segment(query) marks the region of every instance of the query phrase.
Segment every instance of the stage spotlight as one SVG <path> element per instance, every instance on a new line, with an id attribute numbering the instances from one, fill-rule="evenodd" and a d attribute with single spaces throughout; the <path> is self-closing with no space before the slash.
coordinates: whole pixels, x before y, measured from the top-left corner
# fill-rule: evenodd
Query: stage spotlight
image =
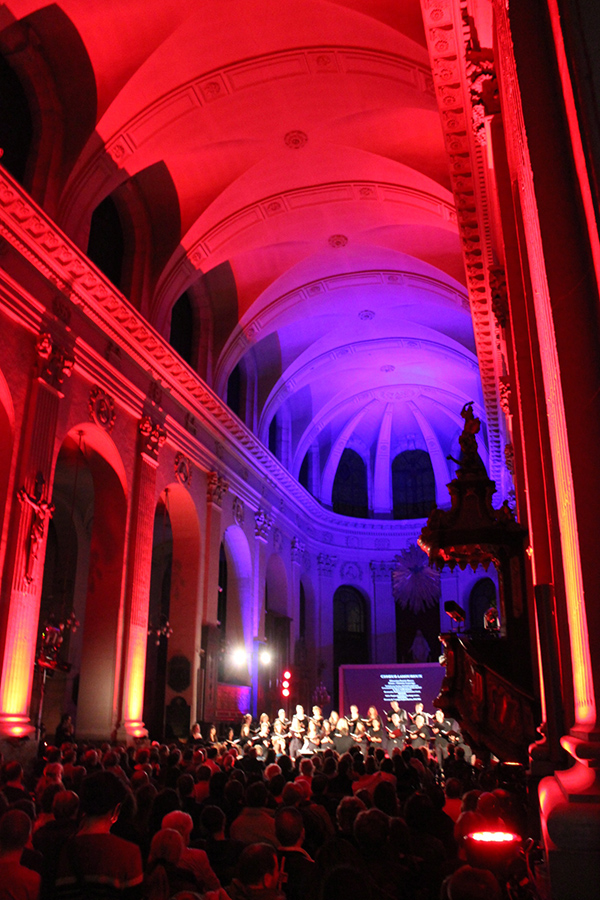
<path id="1" fill-rule="evenodd" d="M 272 659 L 271 655 L 268 650 L 263 650 L 260 655 L 260 660 L 262 664 L 266 666 L 270 664 Z"/>
<path id="2" fill-rule="evenodd" d="M 446 601 L 444 604 L 444 608 L 446 613 L 457 625 L 459 627 L 464 624 L 466 617 L 465 610 L 458 604 L 454 601 Z"/>
<path id="3" fill-rule="evenodd" d="M 232 662 L 237 666 L 241 666 L 245 664 L 247 660 L 247 654 L 245 649 L 240 647 L 233 650 L 232 653 Z"/>

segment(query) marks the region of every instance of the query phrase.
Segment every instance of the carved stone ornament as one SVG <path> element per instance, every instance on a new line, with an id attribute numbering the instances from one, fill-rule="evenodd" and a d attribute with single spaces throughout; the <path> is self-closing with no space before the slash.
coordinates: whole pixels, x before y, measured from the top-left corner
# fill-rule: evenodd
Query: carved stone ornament
<path id="1" fill-rule="evenodd" d="M 282 533 L 280 529 L 276 528 L 273 534 L 273 548 L 276 553 L 280 553 L 282 549 L 283 545 L 283 537 Z"/>
<path id="2" fill-rule="evenodd" d="M 329 577 L 333 576 L 335 568 L 337 564 L 337 556 L 322 553 L 317 556 L 318 570 L 320 574 Z"/>
<path id="3" fill-rule="evenodd" d="M 110 433 L 113 429 L 116 416 L 114 400 L 99 387 L 94 387 L 90 392 L 88 403 L 89 414 L 92 421 L 100 427 Z"/>
<path id="4" fill-rule="evenodd" d="M 229 488 L 229 484 L 225 478 L 216 472 L 209 472 L 207 478 L 207 498 L 208 502 L 220 507 L 221 506 L 223 497 Z"/>
<path id="5" fill-rule="evenodd" d="M 395 567 L 395 562 L 389 561 L 383 561 L 371 560 L 369 566 L 374 580 L 388 581 L 389 582 L 391 578 L 391 574 Z"/>
<path id="6" fill-rule="evenodd" d="M 473 124 L 475 135 L 479 143 L 485 143 L 485 118 L 500 111 L 498 85 L 494 66 L 493 51 L 483 48 L 477 51 L 473 50 L 467 51 L 467 73 L 470 83 L 470 90 L 473 113 Z"/>
<path id="7" fill-rule="evenodd" d="M 175 457 L 174 464 L 174 472 L 176 480 L 181 484 L 185 486 L 189 486 L 191 481 L 193 469 L 190 458 L 186 456 L 182 453 L 178 452 Z"/>
<path id="8" fill-rule="evenodd" d="M 499 380 L 499 385 L 500 405 L 502 410 L 507 417 L 510 415 L 510 407 L 511 387 L 510 376 L 501 376 Z"/>
<path id="9" fill-rule="evenodd" d="M 340 570 L 340 575 L 343 580 L 362 581 L 362 570 L 358 563 L 352 562 L 346 562 L 341 565 Z"/>
<path id="10" fill-rule="evenodd" d="M 140 421 L 139 426 L 139 431 L 141 438 L 141 452 L 152 460 L 157 462 L 159 449 L 163 446 L 166 440 L 167 434 L 165 429 L 148 415 L 144 415 Z"/>
<path id="11" fill-rule="evenodd" d="M 31 526 L 29 531 L 25 574 L 24 579 L 29 584 L 34 580 L 36 564 L 41 555 L 46 531 L 46 524 L 52 516 L 55 508 L 53 504 L 43 497 L 44 493 L 45 480 L 41 472 L 38 472 L 33 489 L 33 493 L 29 493 L 24 486 L 17 493 L 17 497 L 22 505 L 28 505 L 32 510 Z"/>
<path id="12" fill-rule="evenodd" d="M 255 536 L 262 540 L 267 540 L 270 531 L 273 523 L 272 517 L 261 507 L 257 511 L 255 514 Z"/>
<path id="13" fill-rule="evenodd" d="M 64 379 L 70 377 L 74 364 L 74 357 L 66 351 L 53 342 L 51 335 L 43 332 L 39 337 L 36 346 L 39 364 L 39 377 L 49 385 L 58 390 L 63 383 Z"/>
<path id="14" fill-rule="evenodd" d="M 302 558 L 305 551 L 305 547 L 304 543 L 301 539 L 294 535 L 291 542 L 291 554 L 292 562 L 300 564 L 302 563 Z"/>
<path id="15" fill-rule="evenodd" d="M 492 309 L 499 326 L 502 328 L 506 327 L 509 312 L 506 276 L 504 268 L 500 266 L 489 267 L 489 278 L 491 297 Z"/>
<path id="16" fill-rule="evenodd" d="M 245 507 L 244 502 L 240 498 L 236 497 L 233 503 L 233 514 L 234 520 L 239 527 L 243 526 L 245 519 Z"/>

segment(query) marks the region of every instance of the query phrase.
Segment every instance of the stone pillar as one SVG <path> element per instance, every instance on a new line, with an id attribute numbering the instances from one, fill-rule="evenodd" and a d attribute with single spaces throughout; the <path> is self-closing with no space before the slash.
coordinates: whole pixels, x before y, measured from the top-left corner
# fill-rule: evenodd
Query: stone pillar
<path id="1" fill-rule="evenodd" d="M 253 577 L 254 581 L 253 588 L 252 632 L 250 643 L 246 634 L 246 648 L 251 657 L 251 674 L 252 694 L 251 711 L 255 718 L 258 713 L 259 673 L 259 652 L 265 640 L 265 587 L 266 581 L 267 547 L 269 536 L 273 523 L 273 516 L 260 506 L 254 516 L 255 522 L 255 532 Z"/>
<path id="2" fill-rule="evenodd" d="M 21 462 L 16 499 L 12 506 L 9 550 L 7 555 L 3 589 L 5 610 L 2 617 L 2 672 L 0 686 L 0 734 L 8 736 L 26 736 L 34 730 L 29 721 L 29 709 L 34 669 L 39 612 L 48 524 L 54 509 L 51 503 L 51 479 L 56 431 L 63 380 L 71 374 L 74 363 L 73 356 L 60 346 L 49 333 L 42 333 L 36 343 L 38 368 L 31 388 L 20 452 Z"/>
<path id="3" fill-rule="evenodd" d="M 199 699 L 200 717 L 202 721 L 214 720 L 217 707 L 218 664 L 219 644 L 217 622 L 219 567 L 221 536 L 221 506 L 224 494 L 228 491 L 228 482 L 216 472 L 208 472 L 207 477 L 207 498 L 205 530 L 205 542 L 202 626 L 202 664 L 201 695 Z M 237 517 L 243 522 L 243 503 L 238 509 Z"/>
<path id="4" fill-rule="evenodd" d="M 334 636 L 332 590 L 332 581 L 337 565 L 338 557 L 330 554 L 320 553 L 317 558 L 318 571 L 319 575 L 318 584 L 318 597 L 316 631 L 317 645 L 315 657 L 317 667 L 315 687 L 320 683 L 324 683 L 333 697 L 336 693 L 330 689 L 335 688 L 334 681 L 338 676 L 338 672 L 333 670 L 333 652 Z"/>
<path id="5" fill-rule="evenodd" d="M 148 736 L 142 719 L 144 699 L 144 689 L 153 539 L 155 508 L 155 489 L 159 450 L 166 440 L 166 432 L 163 427 L 146 414 L 139 422 L 139 450 L 131 502 L 129 556 L 127 570 L 124 672 L 121 726 L 127 736 L 136 738 Z"/>

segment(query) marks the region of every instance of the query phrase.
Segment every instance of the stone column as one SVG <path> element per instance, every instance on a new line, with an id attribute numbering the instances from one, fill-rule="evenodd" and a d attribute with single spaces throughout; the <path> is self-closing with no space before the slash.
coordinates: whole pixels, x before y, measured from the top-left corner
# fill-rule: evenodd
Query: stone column
<path id="1" fill-rule="evenodd" d="M 245 633 L 247 651 L 251 654 L 252 714 L 256 717 L 258 713 L 259 671 L 259 654 L 261 647 L 265 640 L 265 595 L 267 552 L 267 547 L 269 536 L 273 523 L 273 516 L 260 506 L 254 516 L 255 522 L 255 534 L 253 576 L 254 580 L 253 593 L 252 628 L 251 643 L 248 642 L 248 637 Z"/>
<path id="2" fill-rule="evenodd" d="M 228 484 L 224 477 L 215 472 L 208 472 L 207 477 L 207 498 L 205 532 L 205 546 L 202 625 L 202 680 L 201 691 L 202 695 L 199 699 L 200 717 L 203 721 L 214 720 L 217 707 L 218 661 L 219 644 L 217 621 L 219 565 L 221 538 L 221 506 L 224 494 L 228 491 Z M 238 509 L 238 515 L 243 523 L 243 503 Z"/>
<path id="3" fill-rule="evenodd" d="M 143 710 L 149 603 L 155 507 L 156 470 L 159 450 L 166 440 L 166 430 L 148 415 L 144 415 L 139 424 L 139 449 L 131 505 L 131 518 L 125 611 L 125 647 L 121 727 L 127 736 L 136 738 L 148 736 L 142 718 Z"/>
<path id="4" fill-rule="evenodd" d="M 74 363 L 73 356 L 59 345 L 49 333 L 42 333 L 37 342 L 37 372 L 31 389 L 20 453 L 21 463 L 16 500 L 12 506 L 9 550 L 7 555 L 3 590 L 5 611 L 2 617 L 2 671 L 0 687 L 0 734 L 8 736 L 25 736 L 34 730 L 28 718 L 33 677 L 48 522 L 54 510 L 51 500 L 51 479 L 56 431 L 63 380 L 71 374 Z"/>

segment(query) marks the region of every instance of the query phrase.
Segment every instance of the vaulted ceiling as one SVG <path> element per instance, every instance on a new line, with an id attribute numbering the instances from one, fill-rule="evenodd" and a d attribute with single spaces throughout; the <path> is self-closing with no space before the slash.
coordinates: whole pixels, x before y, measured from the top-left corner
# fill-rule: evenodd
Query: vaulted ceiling
<path id="1" fill-rule="evenodd" d="M 201 329 L 193 365 L 225 399 L 232 371 L 242 373 L 244 402 L 238 413 L 267 445 L 275 418 L 278 456 L 296 477 L 308 452 L 312 460 L 311 490 L 328 506 L 337 464 L 345 447 L 358 451 L 370 471 L 373 509 L 384 514 L 390 507 L 389 470 L 393 456 L 405 449 L 426 449 L 433 462 L 438 502 L 447 502 L 445 485 L 453 473 L 445 456 L 456 453 L 462 404 L 472 399 L 480 416 L 486 418 L 449 165 L 419 0 L 128 0 L 42 2 L 9 0 L 0 16 L 2 46 L 19 72 L 19 39 L 39 48 L 48 77 L 48 99 L 63 110 L 64 129 L 55 129 L 53 182 L 40 199 L 66 232 L 85 250 L 93 212 L 107 196 L 113 197 L 124 223 L 126 253 L 130 251 L 128 297 L 167 338 L 174 304 L 187 291 Z M 41 94 L 30 72 L 30 93 Z"/>

